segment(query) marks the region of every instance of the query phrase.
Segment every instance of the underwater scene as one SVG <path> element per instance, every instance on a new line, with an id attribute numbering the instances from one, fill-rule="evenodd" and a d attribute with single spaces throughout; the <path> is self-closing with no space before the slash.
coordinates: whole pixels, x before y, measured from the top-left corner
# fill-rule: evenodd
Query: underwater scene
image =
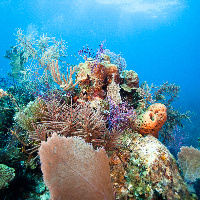
<path id="1" fill-rule="evenodd" d="M 187 0 L 58 0 L 0 0 L 0 22 L 1 26 L 0 37 L 0 100 L 0 200 L 162 200 L 195 200 L 200 199 L 200 78 L 200 2 Z"/>

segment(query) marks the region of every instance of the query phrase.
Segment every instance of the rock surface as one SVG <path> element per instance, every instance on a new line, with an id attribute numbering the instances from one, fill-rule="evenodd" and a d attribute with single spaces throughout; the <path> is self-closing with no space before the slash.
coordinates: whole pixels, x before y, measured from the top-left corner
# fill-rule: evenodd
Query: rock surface
<path id="1" fill-rule="evenodd" d="M 173 156 L 169 151 L 159 140 L 154 137 L 150 135 L 143 137 L 139 134 L 135 134 L 132 138 L 124 136 L 122 143 L 124 147 L 122 151 L 110 159 L 111 167 L 111 177 L 115 177 L 114 184 L 116 195 L 116 199 L 124 199 L 125 197 L 129 199 L 165 199 L 172 200 L 178 199 L 183 200 L 198 199 L 191 196 L 185 183 L 180 174 L 179 169 Z M 121 175 L 117 180 L 117 173 L 120 174 L 117 170 L 118 169 L 125 172 L 123 174 L 125 178 L 123 180 Z"/>

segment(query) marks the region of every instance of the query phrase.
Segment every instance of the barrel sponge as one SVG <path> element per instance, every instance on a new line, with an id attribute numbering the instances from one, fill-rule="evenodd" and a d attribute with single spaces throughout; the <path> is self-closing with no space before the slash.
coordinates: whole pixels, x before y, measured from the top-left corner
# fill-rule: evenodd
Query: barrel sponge
<path id="1" fill-rule="evenodd" d="M 159 131 L 162 127 L 166 121 L 167 119 L 167 109 L 165 105 L 160 103 L 156 103 L 152 105 L 151 105 L 149 109 L 151 111 L 155 114 L 158 122 L 155 127 L 154 130 L 157 134 Z"/>
<path id="2" fill-rule="evenodd" d="M 135 127 L 137 132 L 142 135 L 146 135 L 150 134 L 157 138 L 159 137 L 159 130 L 161 129 L 167 118 L 167 111 L 166 106 L 160 103 L 156 103 L 154 104 L 153 104 L 147 109 L 145 113 L 139 115 L 135 123 Z"/>

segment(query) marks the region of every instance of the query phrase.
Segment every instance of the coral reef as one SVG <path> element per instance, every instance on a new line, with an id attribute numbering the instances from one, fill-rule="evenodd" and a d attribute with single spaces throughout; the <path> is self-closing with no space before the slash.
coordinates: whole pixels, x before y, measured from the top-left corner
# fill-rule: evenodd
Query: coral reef
<path id="1" fill-rule="evenodd" d="M 172 102 L 178 98 L 179 86 L 167 82 L 160 86 L 149 85 L 145 82 L 140 85 L 138 74 L 132 70 L 125 70 L 126 64 L 125 59 L 105 48 L 103 42 L 93 54 L 88 45 L 78 52 L 85 60 L 75 65 L 64 66 L 65 58 L 65 45 L 63 41 L 57 41 L 44 35 L 37 38 L 26 36 L 18 29 L 17 36 L 17 45 L 7 52 L 7 58 L 11 60 L 15 59 L 10 75 L 13 81 L 6 85 L 6 79 L 0 79 L 0 106 L 0 136 L 2 140 L 0 150 L 2 163 L 15 169 L 15 177 L 6 190 L 0 191 L 0 195 L 5 198 L 8 192 L 10 200 L 20 186 L 24 191 L 17 196 L 22 199 L 35 199 L 48 198 L 50 191 L 52 199 L 139 199 L 188 199 L 197 199 L 194 194 L 189 193 L 188 188 L 180 174 L 175 159 L 163 143 L 173 138 L 173 131 L 176 126 L 182 127 L 182 120 L 190 117 L 189 113 L 183 114 L 172 107 Z M 181 156 L 185 151 L 179 154 L 179 163 L 184 175 L 184 167 L 188 160 Z M 42 180 L 42 172 L 48 190 Z"/>

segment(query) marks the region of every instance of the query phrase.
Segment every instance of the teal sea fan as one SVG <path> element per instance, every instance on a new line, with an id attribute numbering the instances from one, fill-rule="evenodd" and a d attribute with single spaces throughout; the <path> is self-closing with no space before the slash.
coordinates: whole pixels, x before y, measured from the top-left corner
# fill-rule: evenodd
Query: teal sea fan
<path id="1" fill-rule="evenodd" d="M 24 63 L 25 65 L 26 61 L 24 57 L 23 56 L 23 52 L 22 52 L 16 47 L 12 47 L 12 49 L 6 51 L 6 55 L 4 57 L 10 60 L 11 60 L 10 65 L 12 66 L 11 71 L 12 76 L 16 79 L 19 79 L 21 74 L 21 70 L 22 72 L 25 68 Z"/>
<path id="2" fill-rule="evenodd" d="M 3 164 L 0 164 L 0 189 L 2 189 L 6 187 L 8 187 L 10 181 L 12 181 L 15 176 L 15 169 L 7 166 Z"/>

